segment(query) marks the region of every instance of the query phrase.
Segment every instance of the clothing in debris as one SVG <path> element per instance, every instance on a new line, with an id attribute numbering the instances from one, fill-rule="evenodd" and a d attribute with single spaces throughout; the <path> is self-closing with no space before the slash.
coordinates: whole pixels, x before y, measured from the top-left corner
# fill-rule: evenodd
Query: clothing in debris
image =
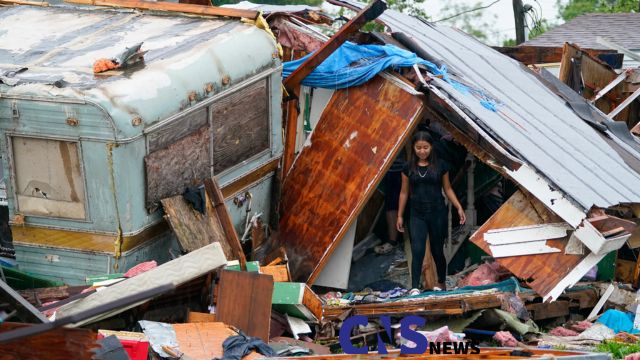
<path id="1" fill-rule="evenodd" d="M 261 338 L 246 336 L 242 331 L 238 331 L 238 335 L 227 338 L 223 343 L 223 358 L 216 358 L 213 360 L 241 360 L 244 356 L 249 354 L 254 350 L 267 357 L 272 357 L 276 356 L 276 352 L 268 345 L 263 342 Z"/>
<path id="2" fill-rule="evenodd" d="M 204 215 L 205 209 L 205 199 L 204 188 L 194 187 L 188 187 L 183 194 L 183 198 L 189 203 L 191 204 L 194 209 Z"/>
<path id="3" fill-rule="evenodd" d="M 616 333 L 622 332 L 626 332 L 632 334 L 636 334 L 640 333 L 640 330 L 636 330 L 633 326 L 634 318 L 634 314 L 613 309 L 609 309 L 602 314 L 598 319 L 597 322 L 602 324 L 613 330 Z"/>

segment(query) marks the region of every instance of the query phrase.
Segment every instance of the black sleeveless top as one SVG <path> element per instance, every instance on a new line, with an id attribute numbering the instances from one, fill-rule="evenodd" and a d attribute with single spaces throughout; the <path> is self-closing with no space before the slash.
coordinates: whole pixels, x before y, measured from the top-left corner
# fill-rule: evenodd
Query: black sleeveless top
<path id="1" fill-rule="evenodd" d="M 446 210 L 444 199 L 442 192 L 442 176 L 449 171 L 443 161 L 439 161 L 435 164 L 431 164 L 428 166 L 416 166 L 416 170 L 412 171 L 408 162 L 403 169 L 403 173 L 409 178 L 409 204 L 413 216 L 418 216 L 428 214 L 435 211 L 442 211 Z"/>

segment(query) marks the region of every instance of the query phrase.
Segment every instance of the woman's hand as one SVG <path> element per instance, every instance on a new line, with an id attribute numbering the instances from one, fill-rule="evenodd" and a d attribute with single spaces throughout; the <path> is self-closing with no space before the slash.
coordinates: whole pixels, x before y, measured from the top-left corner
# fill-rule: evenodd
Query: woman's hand
<path id="1" fill-rule="evenodd" d="M 396 227 L 397 231 L 402 233 L 404 232 L 403 217 L 398 217 L 397 220 Z"/>
<path id="2" fill-rule="evenodd" d="M 465 223 L 466 221 L 466 215 L 463 208 L 461 207 L 460 207 L 456 210 L 458 211 L 458 215 L 460 219 L 460 223 L 461 225 Z"/>

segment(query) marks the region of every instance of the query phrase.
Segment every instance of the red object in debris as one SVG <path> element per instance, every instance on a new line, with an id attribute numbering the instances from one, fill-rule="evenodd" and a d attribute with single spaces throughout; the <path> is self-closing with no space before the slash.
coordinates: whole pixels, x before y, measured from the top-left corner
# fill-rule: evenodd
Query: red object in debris
<path id="1" fill-rule="evenodd" d="M 145 272 L 154 268 L 158 266 L 155 260 L 151 260 L 153 261 L 144 262 L 137 265 L 128 270 L 124 275 L 125 278 L 130 278 Z"/>
<path id="2" fill-rule="evenodd" d="M 497 341 L 504 347 L 516 347 L 518 343 L 517 342 L 517 341 L 510 332 L 506 331 L 498 331 L 493 337 L 493 339 Z"/>
<path id="3" fill-rule="evenodd" d="M 567 329 L 559 326 L 550 331 L 549 334 L 555 336 L 577 336 L 579 333 L 573 330 Z"/>
<path id="4" fill-rule="evenodd" d="M 640 360 L 640 352 L 636 353 L 635 353 L 625 356 L 624 360 Z"/>
<path id="5" fill-rule="evenodd" d="M 98 330 L 98 339 L 114 335 L 116 336 L 129 356 L 131 360 L 146 360 L 148 356 L 149 342 L 144 334 L 140 333 L 122 331 L 118 331 Z"/>

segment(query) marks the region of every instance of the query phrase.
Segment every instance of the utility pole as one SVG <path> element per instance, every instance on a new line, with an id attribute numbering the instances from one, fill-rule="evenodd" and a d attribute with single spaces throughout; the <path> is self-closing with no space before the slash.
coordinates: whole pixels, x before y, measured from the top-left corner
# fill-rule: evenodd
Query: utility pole
<path id="1" fill-rule="evenodd" d="M 516 45 L 522 44 L 525 40 L 525 26 L 524 22 L 525 18 L 525 14 L 523 5 L 522 0 L 513 0 L 513 7 L 515 23 L 516 37 Z"/>

